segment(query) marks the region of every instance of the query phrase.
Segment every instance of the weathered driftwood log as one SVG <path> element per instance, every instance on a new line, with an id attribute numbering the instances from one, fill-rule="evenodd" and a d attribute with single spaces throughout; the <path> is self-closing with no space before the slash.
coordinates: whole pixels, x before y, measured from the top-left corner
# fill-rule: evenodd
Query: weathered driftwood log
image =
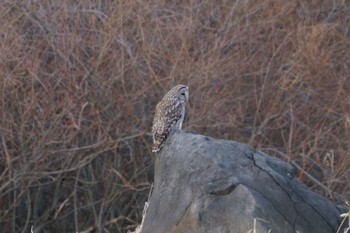
<path id="1" fill-rule="evenodd" d="M 340 215 L 342 211 L 334 204 L 317 194 L 309 190 L 295 179 L 293 175 L 293 168 L 288 164 L 254 149 L 247 145 L 232 141 L 218 140 L 208 137 L 180 131 L 176 131 L 168 139 L 164 147 L 156 156 L 154 189 L 149 202 L 149 206 L 143 224 L 141 233 L 195 232 L 222 233 L 220 232 L 246 233 L 255 228 L 255 232 L 287 233 L 292 232 L 309 233 L 325 233 L 336 232 L 341 222 Z"/>

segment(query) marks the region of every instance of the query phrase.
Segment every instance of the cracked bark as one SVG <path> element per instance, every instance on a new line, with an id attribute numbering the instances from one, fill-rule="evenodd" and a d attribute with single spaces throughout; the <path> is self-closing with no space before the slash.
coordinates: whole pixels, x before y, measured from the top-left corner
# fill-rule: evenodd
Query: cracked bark
<path id="1" fill-rule="evenodd" d="M 142 233 L 191 232 L 223 232 L 246 233 L 253 228 L 254 219 L 257 219 L 256 232 L 281 232 L 286 233 L 293 232 L 336 232 L 341 222 L 340 215 L 344 209 L 340 208 L 319 195 L 311 191 L 294 179 L 293 174 L 293 167 L 277 159 L 273 158 L 246 145 L 232 141 L 218 140 L 208 137 L 180 131 L 176 131 L 169 137 L 162 150 L 156 154 L 154 188 L 150 200 L 143 226 Z"/>

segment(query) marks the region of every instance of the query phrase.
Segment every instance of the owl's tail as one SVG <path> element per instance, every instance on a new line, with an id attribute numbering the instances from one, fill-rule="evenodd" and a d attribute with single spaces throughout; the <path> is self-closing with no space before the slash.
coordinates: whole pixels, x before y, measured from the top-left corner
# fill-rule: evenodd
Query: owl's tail
<path id="1" fill-rule="evenodd" d="M 152 150 L 152 152 L 156 152 L 160 151 L 160 147 L 159 147 L 155 145 L 153 145 Z"/>
<path id="2" fill-rule="evenodd" d="M 152 152 L 159 152 L 161 148 L 162 148 L 164 144 L 166 139 L 166 135 L 156 134 L 155 133 L 153 140 Z"/>

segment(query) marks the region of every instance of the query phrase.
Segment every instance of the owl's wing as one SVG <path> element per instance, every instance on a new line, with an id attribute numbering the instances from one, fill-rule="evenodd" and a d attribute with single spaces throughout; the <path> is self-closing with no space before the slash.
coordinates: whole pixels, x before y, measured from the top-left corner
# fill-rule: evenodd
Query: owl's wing
<path id="1" fill-rule="evenodd" d="M 164 144 L 170 132 L 181 118 L 184 113 L 182 104 L 178 104 L 176 105 L 170 105 L 166 106 L 163 110 L 157 109 L 156 108 L 156 113 L 154 121 L 152 130 L 153 132 L 153 147 L 151 151 L 156 152 L 160 150 Z"/>

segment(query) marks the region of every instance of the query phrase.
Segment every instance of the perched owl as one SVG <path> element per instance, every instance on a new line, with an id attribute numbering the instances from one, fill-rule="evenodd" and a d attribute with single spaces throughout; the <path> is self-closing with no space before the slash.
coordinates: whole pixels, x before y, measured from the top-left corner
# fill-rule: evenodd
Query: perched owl
<path id="1" fill-rule="evenodd" d="M 187 86 L 183 85 L 177 85 L 170 90 L 157 105 L 153 123 L 152 131 L 153 135 L 153 144 L 152 151 L 157 152 L 161 149 L 167 138 L 169 134 L 172 129 L 181 129 L 185 114 L 185 105 L 188 100 L 189 92 Z"/>

